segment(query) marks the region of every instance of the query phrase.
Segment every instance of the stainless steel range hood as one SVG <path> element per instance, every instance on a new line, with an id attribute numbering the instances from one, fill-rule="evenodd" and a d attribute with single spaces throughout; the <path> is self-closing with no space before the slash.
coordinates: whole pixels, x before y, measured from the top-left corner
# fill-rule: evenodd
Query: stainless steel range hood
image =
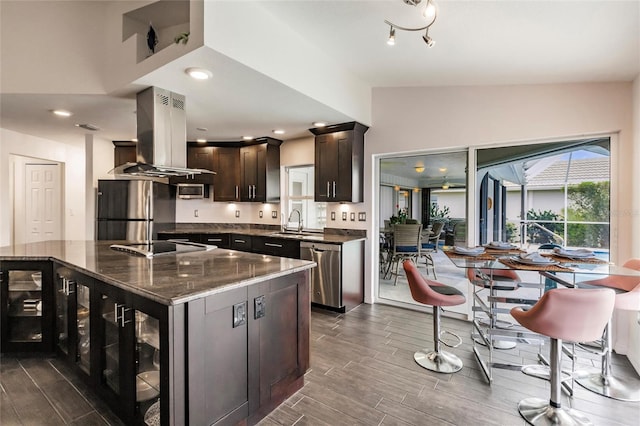
<path id="1" fill-rule="evenodd" d="M 180 176 L 192 176 L 200 174 L 216 174 L 211 171 L 199 169 L 186 169 L 186 121 L 185 96 L 155 87 L 150 87 L 137 94 L 137 162 L 124 164 L 113 169 L 110 173 L 120 176 L 133 177 L 166 178 Z"/>

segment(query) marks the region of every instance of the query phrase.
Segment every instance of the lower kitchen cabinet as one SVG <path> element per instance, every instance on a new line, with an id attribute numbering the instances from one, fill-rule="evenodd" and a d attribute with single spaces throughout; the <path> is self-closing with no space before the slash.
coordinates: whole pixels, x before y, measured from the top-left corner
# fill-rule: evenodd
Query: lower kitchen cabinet
<path id="1" fill-rule="evenodd" d="M 273 409 L 296 390 L 302 387 L 304 374 L 309 366 L 309 298 L 308 271 L 225 292 L 188 303 L 188 363 L 189 398 L 188 402 L 189 422 L 193 424 L 233 425 L 248 417 L 248 424 L 253 424 Z"/>
<path id="2" fill-rule="evenodd" d="M 298 240 L 278 238 L 263 236 L 252 236 L 252 251 L 256 253 L 272 255 L 291 258 L 300 258 L 300 241 Z"/>
<path id="3" fill-rule="evenodd" d="M 1 261 L 0 266 L 0 325 L 1 335 L 0 342 L 3 353 L 14 352 L 53 352 L 54 332 L 53 321 L 54 317 L 53 290 L 53 277 L 51 261 Z"/>

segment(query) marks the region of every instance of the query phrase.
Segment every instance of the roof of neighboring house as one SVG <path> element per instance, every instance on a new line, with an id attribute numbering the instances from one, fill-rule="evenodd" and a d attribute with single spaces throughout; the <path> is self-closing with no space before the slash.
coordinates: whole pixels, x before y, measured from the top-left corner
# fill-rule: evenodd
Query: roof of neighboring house
<path id="1" fill-rule="evenodd" d="M 568 184 L 578 184 L 585 181 L 595 182 L 606 181 L 610 181 L 610 166 L 608 157 L 595 157 L 597 158 L 575 159 L 570 161 L 564 160 L 554 162 L 537 174 L 528 177 L 527 187 L 546 186 L 557 186 L 564 185 L 566 179 Z M 505 182 L 506 186 L 520 186 L 515 184 Z M 567 179 L 567 167 L 569 170 Z"/>

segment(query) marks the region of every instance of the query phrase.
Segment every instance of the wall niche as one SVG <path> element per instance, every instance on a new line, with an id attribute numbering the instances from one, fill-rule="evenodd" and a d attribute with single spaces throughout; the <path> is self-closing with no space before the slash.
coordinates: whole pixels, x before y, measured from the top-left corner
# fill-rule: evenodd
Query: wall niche
<path id="1" fill-rule="evenodd" d="M 150 56 L 175 43 L 174 39 L 182 34 L 190 32 L 190 2 L 181 0 L 161 0 L 123 14 L 122 31 L 122 42 L 135 35 L 137 42 L 136 55 L 136 63 L 140 63 Z M 157 42 L 151 50 L 148 43 L 148 35 L 152 26 Z"/>

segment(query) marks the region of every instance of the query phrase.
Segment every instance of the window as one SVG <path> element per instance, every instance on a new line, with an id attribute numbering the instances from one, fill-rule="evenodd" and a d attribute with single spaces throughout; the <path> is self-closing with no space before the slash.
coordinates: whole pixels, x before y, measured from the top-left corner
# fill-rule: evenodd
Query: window
<path id="1" fill-rule="evenodd" d="M 302 228 L 309 230 L 322 230 L 326 225 L 326 203 L 314 202 L 314 166 L 304 166 L 288 167 L 285 169 L 286 175 L 286 186 L 283 205 L 286 210 L 282 212 L 286 227 L 294 228 L 298 227 L 298 214 L 293 211 L 299 211 L 302 222 Z"/>

